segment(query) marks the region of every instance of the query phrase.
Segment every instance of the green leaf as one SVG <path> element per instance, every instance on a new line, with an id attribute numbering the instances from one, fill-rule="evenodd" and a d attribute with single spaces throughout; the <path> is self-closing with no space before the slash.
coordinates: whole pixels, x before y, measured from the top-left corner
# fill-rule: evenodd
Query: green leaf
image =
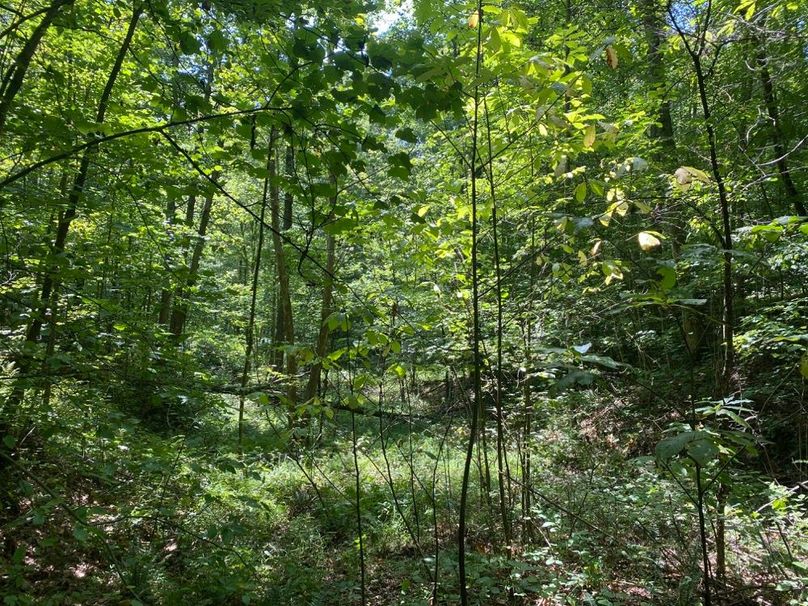
<path id="1" fill-rule="evenodd" d="M 584 362 L 597 364 L 604 367 L 616 370 L 626 365 L 619 362 L 610 357 L 593 354 L 589 354 L 581 356 L 581 360 Z"/>
<path id="2" fill-rule="evenodd" d="M 747 429 L 751 429 L 750 424 L 734 411 L 726 409 L 722 409 L 719 413 L 731 419 L 739 425 Z"/>
<path id="3" fill-rule="evenodd" d="M 396 131 L 395 134 L 396 137 L 406 142 L 411 143 L 417 143 L 417 137 L 413 129 L 409 127 L 405 127 Z"/>
<path id="4" fill-rule="evenodd" d="M 699 306 L 707 303 L 707 299 L 685 298 L 680 299 L 676 299 L 675 302 L 685 305 Z"/>
<path id="5" fill-rule="evenodd" d="M 702 437 L 694 440 L 689 443 L 686 448 L 688 455 L 700 465 L 704 466 L 718 454 L 718 450 L 714 444 L 702 434 Z"/>
<path id="6" fill-rule="evenodd" d="M 183 30 L 179 35 L 179 42 L 181 51 L 186 55 L 190 55 L 199 52 L 201 45 L 195 36 L 191 32 Z"/>
<path id="7" fill-rule="evenodd" d="M 331 331 L 335 330 L 341 325 L 342 321 L 342 315 L 338 312 L 334 312 L 329 315 L 325 321 L 327 328 Z"/>
<path id="8" fill-rule="evenodd" d="M 656 273 L 661 276 L 660 287 L 663 290 L 667 291 L 674 287 L 676 283 L 676 272 L 674 268 L 667 266 L 662 266 L 658 268 Z"/>
<path id="9" fill-rule="evenodd" d="M 581 183 L 575 188 L 574 194 L 575 200 L 582 203 L 585 199 L 587 194 L 587 183 Z"/>
<path id="10" fill-rule="evenodd" d="M 87 531 L 84 527 L 79 525 L 74 527 L 73 532 L 74 537 L 80 542 L 84 542 L 88 539 L 88 535 Z"/>
<path id="11" fill-rule="evenodd" d="M 399 152 L 388 157 L 387 161 L 390 166 L 388 173 L 392 176 L 405 180 L 409 178 L 412 166 L 409 156 L 406 152 Z"/>
<path id="12" fill-rule="evenodd" d="M 655 453 L 658 458 L 664 461 L 668 461 L 678 454 L 692 441 L 697 438 L 697 432 L 689 431 L 664 439 L 658 443 L 655 449 Z"/>
<path id="13" fill-rule="evenodd" d="M 216 29 L 208 36 L 207 43 L 208 48 L 214 52 L 221 53 L 225 51 L 227 47 L 227 40 L 223 34 L 220 30 Z"/>
<path id="14" fill-rule="evenodd" d="M 346 217 L 342 217 L 327 225 L 323 229 L 328 235 L 339 235 L 351 231 L 357 226 L 357 222 L 352 218 Z"/>
<path id="15" fill-rule="evenodd" d="M 674 176 L 676 180 L 676 185 L 683 191 L 687 191 L 694 180 L 704 183 L 709 183 L 710 177 L 704 171 L 688 166 L 682 166 L 675 171 Z"/>

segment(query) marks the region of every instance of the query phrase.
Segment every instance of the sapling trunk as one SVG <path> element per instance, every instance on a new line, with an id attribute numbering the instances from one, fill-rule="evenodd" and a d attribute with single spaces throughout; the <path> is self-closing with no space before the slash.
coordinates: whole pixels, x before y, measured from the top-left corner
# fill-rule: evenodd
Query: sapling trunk
<path id="1" fill-rule="evenodd" d="M 267 159 L 267 173 L 264 179 L 260 212 L 258 223 L 258 239 L 256 247 L 252 278 L 250 306 L 247 326 L 245 332 L 245 355 L 241 379 L 241 385 L 242 391 L 239 395 L 238 437 L 239 451 L 243 448 L 245 393 L 248 382 L 251 365 L 252 354 L 254 345 L 254 332 L 257 296 L 264 239 L 265 213 L 268 199 L 269 179 L 269 164 L 272 150 L 268 150 Z"/>
<path id="2" fill-rule="evenodd" d="M 480 98 L 479 93 L 479 77 L 482 64 L 482 26 L 483 18 L 482 1 L 478 0 L 476 8 L 477 16 L 477 39 L 475 67 L 475 82 L 473 100 L 472 144 L 470 168 L 472 213 L 471 217 L 472 237 L 471 258 L 472 280 L 472 329 L 473 381 L 474 401 L 471 407 L 471 419 L 461 489 L 458 532 L 458 558 L 460 599 L 462 606 L 468 606 L 468 597 L 466 563 L 466 520 L 470 471 L 479 419 L 479 409 L 482 402 L 480 341 L 481 337 L 480 326 L 478 255 L 477 177 L 476 172 L 478 153 L 478 127 Z"/>

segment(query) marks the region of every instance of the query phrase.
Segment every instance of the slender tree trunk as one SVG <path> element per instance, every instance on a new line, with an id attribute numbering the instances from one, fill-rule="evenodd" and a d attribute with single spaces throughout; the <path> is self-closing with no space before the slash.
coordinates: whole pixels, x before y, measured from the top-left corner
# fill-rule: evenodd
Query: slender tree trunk
<path id="1" fill-rule="evenodd" d="M 59 283 L 57 265 L 50 261 L 45 269 L 42 286 L 31 323 L 26 330 L 25 341 L 29 346 L 33 346 L 39 341 L 43 324 L 46 319 L 50 326 L 48 350 L 55 348 L 56 338 L 55 329 L 56 309 L 58 305 L 57 287 Z M 64 252 L 71 223 L 77 214 L 89 173 L 90 161 L 97 147 L 90 147 L 85 150 L 67 200 L 66 208 L 59 219 L 54 240 L 50 250 L 49 259 L 56 259 Z M 98 104 L 95 121 L 100 124 L 104 122 L 111 95 L 133 37 L 142 9 L 138 5 L 133 11 L 126 34 L 118 52 Z M 18 381 L 6 400 L 0 420 L 0 453 L 9 457 L 13 449 L 8 444 L 8 439 L 13 426 L 12 419 L 24 397 L 24 386 Z M 18 361 L 19 372 L 22 376 L 29 370 L 34 360 L 31 355 L 27 354 Z M 4 474 L 6 465 L 4 458 L 0 456 L 0 480 Z M 0 501 L 6 500 L 7 494 L 0 494 Z M 11 511 L 17 506 L 13 503 L 9 503 Z"/>
<path id="2" fill-rule="evenodd" d="M 704 598 L 704 606 L 712 606 L 712 575 L 709 554 L 705 512 L 706 504 L 704 500 L 705 496 L 702 479 L 702 467 L 695 462 L 697 491 L 697 500 L 696 504 L 698 511 L 699 531 L 700 543 L 702 555 L 703 578 L 704 586 L 703 590 Z"/>
<path id="3" fill-rule="evenodd" d="M 351 411 L 352 450 L 355 476 L 355 511 L 357 528 L 360 563 L 360 576 L 361 604 L 364 606 L 367 602 L 366 595 L 364 539 L 363 530 L 361 508 L 361 482 L 360 471 L 358 463 L 357 437 L 356 432 L 355 413 Z"/>
<path id="4" fill-rule="evenodd" d="M 531 400 L 530 387 L 528 380 L 524 377 L 523 382 L 523 403 L 524 423 L 522 443 L 523 454 L 522 473 L 522 479 L 523 487 L 522 492 L 523 514 L 528 520 L 532 520 L 532 496 L 530 491 L 531 475 L 531 457 L 530 446 L 532 431 L 532 409 L 533 405 Z M 527 521 L 524 526 L 523 532 L 524 538 L 528 542 L 532 540 L 533 532 L 532 521 Z"/>
<path id="5" fill-rule="evenodd" d="M 675 148 L 674 133 L 670 102 L 666 95 L 666 82 L 665 67 L 661 51 L 663 40 L 663 30 L 664 24 L 659 3 L 655 0 L 641 0 L 640 6 L 642 21 L 647 47 L 646 57 L 649 82 L 653 93 L 658 98 L 657 123 L 651 127 L 650 135 L 652 139 L 657 140 L 662 148 L 669 152 Z"/>
<path id="6" fill-rule="evenodd" d="M 168 288 L 162 288 L 160 296 L 160 305 L 158 315 L 158 323 L 163 326 L 168 326 L 171 312 L 171 305 L 173 298 L 171 290 Z"/>
<path id="7" fill-rule="evenodd" d="M 487 101 L 484 100 L 486 127 L 488 162 L 488 178 L 492 209 L 492 215 L 491 220 L 492 226 L 497 318 L 495 389 L 495 398 L 497 463 L 500 517 L 502 521 L 504 538 L 506 548 L 509 554 L 512 548 L 512 536 L 509 511 L 510 487 L 508 483 L 506 499 L 506 481 L 509 482 L 510 474 L 506 472 L 507 464 L 502 397 L 503 335 L 502 275 L 500 263 L 496 192 L 493 168 L 493 147 L 491 137 L 491 128 L 488 110 Z"/>
<path id="8" fill-rule="evenodd" d="M 168 326 L 171 311 L 172 293 L 171 289 L 167 287 L 163 287 L 161 291 L 158 315 L 158 323 L 163 326 Z M 171 199 L 167 202 L 166 211 L 166 222 L 169 232 L 173 233 L 174 216 L 176 211 L 175 201 Z M 166 262 L 170 263 L 169 255 L 166 255 Z"/>
<path id="9" fill-rule="evenodd" d="M 717 510 L 715 534 L 716 534 L 716 579 L 721 586 L 726 585 L 726 525 L 725 510 L 727 501 L 728 491 L 727 487 L 723 482 L 719 482 L 717 493 L 717 502 L 716 506 Z"/>
<path id="10" fill-rule="evenodd" d="M 74 0 L 55 0 L 46 11 L 44 16 L 22 48 L 0 83 L 0 135 L 4 130 L 6 121 L 14 100 L 21 87 L 30 63 L 44 35 L 60 11 L 64 6 L 72 4 Z"/>
<path id="11" fill-rule="evenodd" d="M 322 360 L 327 353 L 329 330 L 327 320 L 332 312 L 333 284 L 333 273 L 335 269 L 335 237 L 329 233 L 326 237 L 327 256 L 326 261 L 326 274 L 324 278 L 319 332 L 315 348 L 315 361 L 310 370 L 309 377 L 303 396 L 303 401 L 309 401 L 317 395 L 320 387 L 322 368 Z"/>
<path id="12" fill-rule="evenodd" d="M 296 356 L 288 350 L 284 353 L 283 348 L 294 344 L 294 328 L 290 289 L 290 283 L 281 233 L 281 223 L 280 194 L 276 179 L 277 171 L 277 129 L 273 128 L 270 135 L 270 158 L 269 165 L 270 185 L 270 207 L 273 244 L 278 285 L 278 303 L 276 308 L 275 355 L 275 366 L 278 370 L 283 367 L 283 360 L 286 359 L 286 372 L 288 376 L 289 386 L 287 392 L 288 404 L 293 405 L 296 400 L 296 393 L 295 376 L 297 372 Z"/>
<path id="13" fill-rule="evenodd" d="M 185 223 L 186 227 L 190 229 L 194 226 L 195 218 L 196 197 L 195 193 L 189 197 L 187 202 L 185 214 Z"/>
<path id="14" fill-rule="evenodd" d="M 472 328 L 473 382 L 474 400 L 471 407 L 471 420 L 469 426 L 469 434 L 464 467 L 459 508 L 458 547 L 459 590 L 462 606 L 468 606 L 468 594 L 466 566 L 466 520 L 470 471 L 478 427 L 479 409 L 482 403 L 481 375 L 480 326 L 478 256 L 477 187 L 477 176 L 479 109 L 479 78 L 482 62 L 482 24 L 483 20 L 482 1 L 478 0 L 476 8 L 478 21 L 477 32 L 473 119 L 472 126 L 472 143 L 470 169 L 472 214 L 471 218 L 472 236 L 471 258 L 472 280 Z"/>
<path id="15" fill-rule="evenodd" d="M 205 196 L 200 214 L 200 221 L 195 242 L 192 251 L 192 255 L 188 267 L 188 276 L 184 287 L 178 290 L 174 297 L 175 301 L 169 324 L 169 329 L 175 342 L 179 342 L 185 330 L 189 309 L 189 300 L 190 292 L 197 283 L 200 264 L 205 243 L 205 239 L 209 225 L 213 201 L 216 193 L 211 189 Z M 220 175 L 220 171 L 214 171 L 211 175 L 211 180 L 216 181 Z"/>
<path id="16" fill-rule="evenodd" d="M 703 39 L 697 43 L 698 47 L 694 48 L 678 24 L 675 16 L 671 14 L 673 24 L 681 38 L 691 60 L 695 72 L 698 95 L 707 137 L 711 170 L 718 192 L 722 228 L 721 233 L 723 252 L 723 306 L 722 323 L 723 357 L 719 388 L 722 396 L 732 387 L 735 364 L 734 333 L 734 312 L 732 236 L 730 205 L 723 174 L 718 158 L 718 146 L 710 106 L 707 95 L 706 80 L 701 60 L 704 44 Z M 711 4 L 708 4 L 707 13 L 702 27 L 705 32 L 709 24 Z"/>
<path id="17" fill-rule="evenodd" d="M 287 179 L 291 183 L 295 177 L 295 153 L 293 135 L 291 127 L 289 130 L 289 139 L 286 146 L 285 165 L 285 171 Z M 293 195 L 288 185 L 284 197 L 284 204 L 283 221 L 282 225 L 284 231 L 291 228 L 293 223 Z"/>
<path id="18" fill-rule="evenodd" d="M 263 185 L 262 200 L 258 225 L 258 238 L 253 268 L 250 305 L 247 327 L 245 331 L 245 356 L 241 380 L 241 391 L 239 395 L 238 432 L 238 443 L 240 452 L 243 447 L 245 392 L 248 382 L 251 365 L 251 361 L 254 344 L 254 331 L 257 296 L 261 261 L 264 242 L 264 233 L 265 213 L 268 199 L 269 183 L 269 165 L 272 151 L 268 149 L 267 160 L 267 175 L 264 180 Z"/>
<path id="19" fill-rule="evenodd" d="M 786 148 L 780 122 L 779 110 L 774 89 L 774 85 L 768 65 L 769 61 L 762 49 L 762 44 L 758 43 L 761 49 L 757 54 L 757 61 L 764 102 L 770 122 L 770 128 L 773 145 L 776 156 L 776 165 L 786 195 L 786 199 L 798 215 L 803 216 L 808 215 L 802 197 L 794 184 L 788 164 Z"/>
<path id="20" fill-rule="evenodd" d="M 75 177 L 73 185 L 68 197 L 67 206 L 59 221 L 54 242 L 51 249 L 51 257 L 55 257 L 64 252 L 69 231 L 72 221 L 76 217 L 88 177 L 90 164 L 97 147 L 89 147 L 83 154 L 80 163 L 79 170 Z M 100 98 L 96 114 L 96 123 L 100 124 L 104 122 L 109 103 L 114 86 L 131 43 L 139 19 L 143 8 L 139 6 L 134 9 L 127 31 L 107 80 L 105 87 Z M 35 316 L 26 334 L 26 341 L 35 342 L 39 339 L 43 322 L 43 312 L 47 306 L 52 290 L 57 282 L 56 267 L 49 266 L 44 277 L 40 299 L 41 303 L 40 310 Z"/>
<path id="21" fill-rule="evenodd" d="M 198 273 L 205 242 L 205 238 L 209 224 L 212 207 L 216 191 L 210 187 L 204 198 L 195 242 L 191 248 L 191 256 L 187 266 L 188 269 L 186 283 L 174 293 L 174 305 L 169 324 L 169 330 L 175 343 L 179 343 L 184 332 L 190 307 L 189 295 L 198 280 Z M 215 70 L 215 64 L 211 61 L 206 64 L 206 78 L 203 83 L 204 97 L 206 101 L 210 100 L 214 84 Z M 194 224 L 196 208 L 196 195 L 191 195 L 188 200 L 186 211 L 186 225 L 190 230 Z M 220 170 L 214 170 L 210 175 L 211 185 L 217 181 L 221 174 Z"/>
<path id="22" fill-rule="evenodd" d="M 701 59 L 705 43 L 705 37 L 709 27 L 712 3 L 708 2 L 701 35 L 695 48 L 690 43 L 674 17 L 669 11 L 672 21 L 687 51 L 693 65 L 701 108 L 707 136 L 711 169 L 718 191 L 722 228 L 721 233 L 723 249 L 722 277 L 723 281 L 723 309 L 722 320 L 723 362 L 718 384 L 717 395 L 723 397 L 733 388 L 735 359 L 734 338 L 734 298 L 731 218 L 730 213 L 730 204 L 722 170 L 719 163 L 717 150 L 718 146 L 710 106 L 707 95 L 706 80 Z M 698 494 L 698 504 L 699 526 L 703 558 L 704 590 L 704 606 L 711 606 L 711 586 L 712 580 L 706 535 L 704 491 L 701 478 L 701 467 L 696 463 L 696 475 Z M 725 547 L 724 524 L 720 523 L 718 529 L 721 535 L 716 537 L 717 559 L 723 567 L 725 562 Z M 723 486 L 719 486 L 719 492 L 724 491 Z M 719 511 L 719 516 L 723 516 L 723 512 Z"/>

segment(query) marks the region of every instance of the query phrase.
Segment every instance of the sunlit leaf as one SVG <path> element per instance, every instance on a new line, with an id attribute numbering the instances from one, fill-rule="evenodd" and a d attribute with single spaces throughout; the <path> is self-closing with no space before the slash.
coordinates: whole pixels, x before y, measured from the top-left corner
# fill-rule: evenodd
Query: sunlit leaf
<path id="1" fill-rule="evenodd" d="M 583 141 L 583 145 L 588 148 L 590 148 L 594 145 L 596 138 L 596 129 L 594 125 L 588 125 L 585 130 Z"/>
<path id="2" fill-rule="evenodd" d="M 638 234 L 638 241 L 640 246 L 642 250 L 647 252 L 656 248 L 661 245 L 661 241 L 653 234 L 647 231 L 643 231 Z"/>
<path id="3" fill-rule="evenodd" d="M 612 46 L 607 46 L 605 50 L 606 62 L 609 68 L 613 69 L 617 69 L 619 63 L 617 54 L 615 50 Z"/>

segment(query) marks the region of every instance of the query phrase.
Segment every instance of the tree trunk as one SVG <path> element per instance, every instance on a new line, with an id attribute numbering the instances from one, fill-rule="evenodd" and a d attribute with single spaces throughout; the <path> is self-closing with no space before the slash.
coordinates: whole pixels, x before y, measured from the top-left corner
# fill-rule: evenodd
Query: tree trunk
<path id="1" fill-rule="evenodd" d="M 718 192 L 722 228 L 720 232 L 723 250 L 723 304 L 722 325 L 723 357 L 718 389 L 719 395 L 723 396 L 731 387 L 733 382 L 735 361 L 734 336 L 734 304 L 732 238 L 730 208 L 730 203 L 718 157 L 718 146 L 709 103 L 707 96 L 707 86 L 701 59 L 705 41 L 698 42 L 699 48 L 693 47 L 673 16 L 673 24 L 680 36 L 692 62 L 696 78 L 697 90 L 707 137 L 711 169 Z M 703 24 L 704 31 L 710 26 L 708 22 Z"/>
<path id="2" fill-rule="evenodd" d="M 511 492 L 509 482 L 506 491 L 506 481 L 509 481 L 510 474 L 506 472 L 508 468 L 504 426 L 504 419 L 502 395 L 503 341 L 504 324 L 503 319 L 502 276 L 499 245 L 496 188 L 494 177 L 493 150 L 490 122 L 487 101 L 484 100 L 488 162 L 488 170 L 487 174 L 492 210 L 491 221 L 493 241 L 493 258 L 495 274 L 496 314 L 496 340 L 495 399 L 497 463 L 499 502 L 499 512 L 503 527 L 504 540 L 507 551 L 510 555 L 512 548 L 512 535 L 510 522 L 509 503 Z"/>
<path id="3" fill-rule="evenodd" d="M 315 349 L 315 362 L 311 367 L 308 380 L 303 397 L 303 401 L 308 401 L 317 396 L 320 386 L 322 367 L 322 360 L 327 353 L 329 330 L 327 320 L 332 312 L 333 282 L 333 273 L 335 269 L 335 237 L 329 233 L 326 237 L 327 254 L 326 267 L 326 274 L 324 279 L 319 331 Z"/>
<path id="4" fill-rule="evenodd" d="M 277 138 L 277 129 L 273 128 L 270 136 L 269 163 L 268 170 L 271 185 L 270 194 L 270 207 L 274 249 L 278 286 L 278 302 L 276 314 L 275 348 L 276 346 L 275 363 L 276 370 L 282 368 L 284 358 L 286 362 L 286 372 L 288 376 L 289 384 L 287 395 L 290 405 L 296 401 L 296 390 L 294 377 L 297 371 L 296 357 L 289 351 L 284 352 L 284 348 L 294 344 L 294 327 L 290 293 L 289 278 L 281 232 L 280 194 L 276 179 L 277 173 L 277 156 L 276 152 Z"/>
<path id="5" fill-rule="evenodd" d="M 293 133 L 290 128 L 289 135 L 289 140 L 286 147 L 285 166 L 285 171 L 287 179 L 291 183 L 295 177 L 295 154 L 293 142 Z M 287 230 L 291 228 L 293 223 L 293 195 L 288 186 L 284 196 L 283 230 Z"/>
<path id="6" fill-rule="evenodd" d="M 170 320 L 169 329 L 175 342 L 179 342 L 184 332 L 189 309 L 188 297 L 192 288 L 196 285 L 199 267 L 205 243 L 205 238 L 209 224 L 211 211 L 215 193 L 212 188 L 206 195 L 203 203 L 197 235 L 188 269 L 188 275 L 185 287 L 175 294 L 175 301 Z M 216 181 L 220 175 L 220 171 L 214 171 L 211 175 L 211 180 Z"/>
<path id="7" fill-rule="evenodd" d="M 252 283 L 250 305 L 247 327 L 245 333 L 245 355 L 241 381 L 241 392 L 239 396 L 238 435 L 239 450 L 243 449 L 243 438 L 245 393 L 251 367 L 251 360 L 254 344 L 254 330 L 257 295 L 261 261 L 264 242 L 264 232 L 265 214 L 268 196 L 269 184 L 269 167 L 271 155 L 271 146 L 267 155 L 267 174 L 264 179 L 261 208 L 258 223 L 258 238 L 252 275 Z"/>
<path id="8" fill-rule="evenodd" d="M 786 146 L 780 125 L 780 117 L 772 78 L 768 66 L 769 62 L 761 46 L 761 50 L 757 53 L 757 61 L 764 102 L 770 122 L 772 142 L 776 156 L 776 164 L 789 206 L 793 206 L 796 213 L 801 216 L 808 215 L 801 196 L 794 183 L 788 166 Z"/>
<path id="9" fill-rule="evenodd" d="M 0 84 L 0 134 L 4 131 L 6 120 L 14 100 L 22 85 L 26 73 L 33 57 L 45 33 L 63 6 L 72 4 L 74 0 L 54 0 L 53 4 L 47 9 L 44 16 L 9 68 Z M 139 16 L 140 9 L 135 9 Z M 129 39 L 125 43 L 128 47 Z M 113 76 L 117 77 L 117 70 Z M 113 83 L 115 78 L 111 76 Z"/>
<path id="10" fill-rule="evenodd" d="M 51 250 L 50 258 L 55 258 L 64 252 L 70 226 L 77 213 L 78 209 L 88 177 L 90 162 L 97 146 L 87 148 L 81 158 L 80 165 L 67 201 L 67 206 L 58 223 L 56 235 Z M 100 124 L 104 122 L 111 94 L 132 40 L 142 9 L 139 5 L 134 9 L 127 31 L 107 80 L 105 87 L 100 98 L 95 121 Z M 58 267 L 52 265 L 46 269 L 41 292 L 39 309 L 26 333 L 26 342 L 36 342 L 39 338 L 43 322 L 43 313 L 46 309 L 52 292 L 58 280 L 56 274 Z"/>
<path id="11" fill-rule="evenodd" d="M 659 142 L 661 147 L 671 152 L 675 146 L 674 134 L 670 103 L 666 96 L 666 82 L 665 67 L 661 53 L 661 49 L 664 38 L 662 32 L 664 25 L 659 5 L 655 0 L 641 0 L 640 5 L 643 26 L 647 47 L 646 59 L 647 63 L 648 77 L 653 94 L 659 97 L 659 105 L 657 111 L 657 123 L 651 127 L 650 137 Z"/>
<path id="12" fill-rule="evenodd" d="M 466 521 L 470 470 L 479 422 L 479 410 L 482 404 L 481 370 L 482 364 L 480 343 L 481 337 L 478 262 L 478 216 L 477 183 L 478 137 L 480 98 L 479 84 L 474 84 L 473 102 L 472 142 L 470 168 L 471 192 L 471 232 L 472 236 L 471 255 L 472 290 L 472 368 L 474 401 L 472 402 L 468 441 L 465 456 L 458 516 L 458 556 L 459 590 L 461 605 L 465 606 L 469 604 L 466 568 Z M 476 8 L 477 18 L 475 73 L 475 82 L 479 79 L 483 59 L 482 50 L 482 25 L 483 19 L 482 0 L 478 0 Z"/>
<path id="13" fill-rule="evenodd" d="M 49 350 L 55 347 L 56 340 L 55 329 L 55 311 L 58 304 L 57 288 L 59 283 L 58 274 L 58 265 L 50 260 L 46 266 L 41 290 L 31 323 L 26 330 L 25 341 L 29 346 L 33 346 L 39 341 L 43 324 L 46 318 L 50 326 Z M 79 170 L 75 177 L 67 202 L 67 207 L 59 219 L 54 240 L 48 258 L 57 260 L 64 252 L 71 223 L 77 214 L 87 180 L 91 158 L 97 148 L 91 147 L 86 149 L 80 161 Z M 97 107 L 96 123 L 103 123 L 113 89 L 132 40 L 142 10 L 139 6 L 134 9 L 125 36 L 108 77 Z M 10 457 L 14 447 L 7 442 L 13 431 L 13 418 L 24 396 L 24 386 L 18 381 L 6 400 L 0 420 L 0 454 Z M 20 375 L 25 375 L 30 368 L 35 358 L 27 352 L 17 363 Z M 5 483 L 6 460 L 0 456 L 0 479 Z M 14 502 L 0 503 L 4 509 L 7 504 L 12 512 L 16 506 Z M 0 501 L 6 500 L 8 495 L 0 493 Z M 27 351 L 34 350 L 29 347 Z"/>
<path id="14" fill-rule="evenodd" d="M 164 287 L 161 291 L 159 311 L 158 312 L 158 323 L 163 326 L 167 326 L 169 322 L 172 298 L 172 293 L 170 288 Z M 173 226 L 176 207 L 174 200 L 170 199 L 167 203 L 166 208 L 166 222 L 169 233 L 173 233 Z M 170 263 L 169 255 L 166 255 L 166 262 Z"/>

